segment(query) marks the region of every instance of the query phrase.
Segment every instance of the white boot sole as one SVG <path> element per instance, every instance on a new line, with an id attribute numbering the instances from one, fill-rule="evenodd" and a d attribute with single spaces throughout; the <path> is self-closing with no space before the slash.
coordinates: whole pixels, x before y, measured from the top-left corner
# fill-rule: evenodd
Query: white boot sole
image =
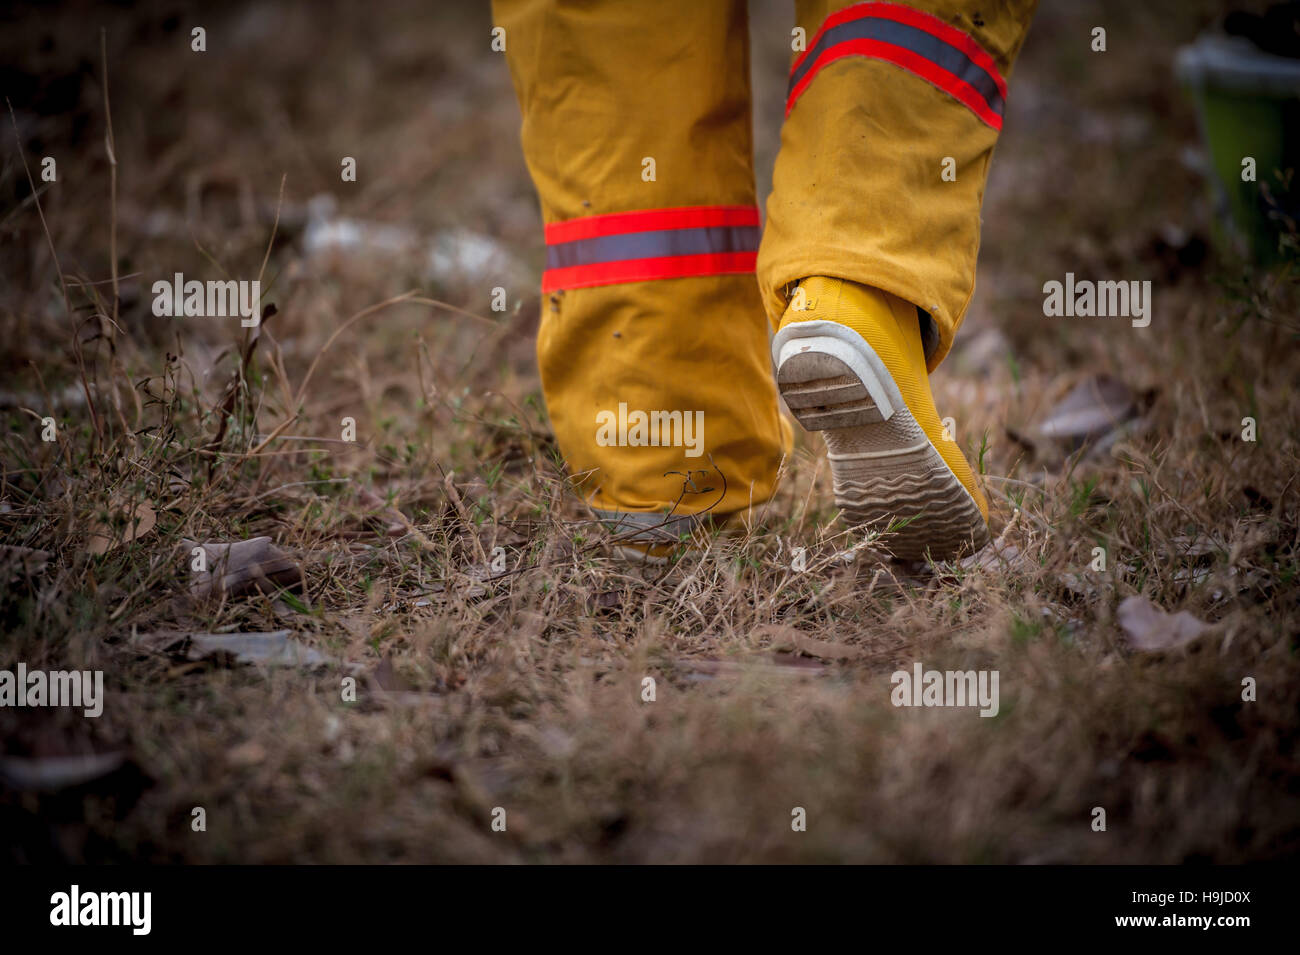
<path id="1" fill-rule="evenodd" d="M 881 547 L 902 559 L 949 559 L 978 549 L 988 542 L 988 528 L 973 497 L 952 471 L 908 409 L 894 380 L 869 344 L 854 330 L 835 322 L 813 321 L 788 324 L 772 341 L 778 387 L 791 413 L 807 430 L 824 432 L 833 478 L 835 500 L 848 523 L 887 533 Z"/>

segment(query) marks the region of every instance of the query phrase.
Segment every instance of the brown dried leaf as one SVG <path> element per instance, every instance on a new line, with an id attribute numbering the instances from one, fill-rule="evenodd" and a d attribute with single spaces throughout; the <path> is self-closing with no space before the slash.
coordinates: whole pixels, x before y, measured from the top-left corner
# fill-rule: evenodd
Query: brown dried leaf
<path id="1" fill-rule="evenodd" d="M 863 653 L 862 649 L 850 645 L 835 643 L 815 638 L 791 626 L 779 624 L 766 624 L 755 629 L 755 636 L 767 636 L 773 638 L 772 649 L 778 651 L 785 651 L 801 653 L 806 656 L 827 660 L 850 660 L 862 658 Z"/>
<path id="2" fill-rule="evenodd" d="M 1167 552 L 1169 557 L 1177 559 L 1189 559 L 1226 553 L 1227 548 L 1220 545 L 1210 537 L 1203 535 L 1192 537 L 1185 535 L 1174 536 L 1168 543 Z"/>
<path id="3" fill-rule="evenodd" d="M 1158 652 L 1184 646 L 1192 642 L 1210 626 L 1184 610 L 1170 615 L 1142 596 L 1131 596 L 1122 601 L 1118 609 L 1118 619 L 1130 646 L 1137 650 L 1147 652 Z"/>
<path id="4" fill-rule="evenodd" d="M 258 537 L 249 540 L 231 543 L 182 541 L 188 568 L 192 549 L 201 546 L 206 554 L 206 571 L 193 572 L 190 594 L 200 599 L 210 596 L 236 596 L 255 591 L 273 595 L 283 589 L 301 588 L 303 581 L 301 570 L 291 558 L 272 543 L 270 537 Z"/>
<path id="5" fill-rule="evenodd" d="M 219 634 L 165 631 L 138 635 L 131 641 L 134 645 L 150 651 L 178 655 L 192 661 L 213 659 L 252 664 L 300 666 L 316 666 L 329 662 L 324 655 L 294 638 L 290 629 L 263 633 L 252 632 Z"/>
<path id="6" fill-rule="evenodd" d="M 622 590 L 599 591 L 590 594 L 587 601 L 589 612 L 594 613 L 617 610 L 622 606 L 624 594 Z"/>
<path id="7" fill-rule="evenodd" d="M 965 570 L 991 570 L 1001 572 L 1019 568 L 1027 564 L 1027 558 L 1016 545 L 1000 541 L 994 541 L 977 552 L 961 560 L 960 565 Z"/>
<path id="8" fill-rule="evenodd" d="M 371 517 L 383 524 L 385 534 L 391 537 L 400 537 L 407 532 L 409 523 L 405 516 L 387 504 L 384 499 L 380 497 L 368 488 L 361 485 L 358 489 L 358 498 L 363 507 L 369 512 Z"/>
<path id="9" fill-rule="evenodd" d="M 251 766 L 259 764 L 266 759 L 267 753 L 264 747 L 255 740 L 250 740 L 232 747 L 226 754 L 226 759 L 231 765 L 240 766 Z"/>
<path id="10" fill-rule="evenodd" d="M 0 757 L 0 779 L 12 788 L 23 791 L 56 791 L 85 784 L 113 773 L 126 763 L 126 755 L 120 751 L 100 754 L 84 755 L 50 756 L 32 758 L 8 755 Z"/>
<path id="11" fill-rule="evenodd" d="M 109 522 L 96 519 L 91 522 L 87 545 L 88 552 L 93 555 L 101 555 L 121 544 L 128 543 L 143 537 L 151 531 L 156 523 L 156 514 L 152 507 L 142 501 L 138 501 L 133 504 L 123 503 L 114 507 L 114 512 Z"/>
<path id="12" fill-rule="evenodd" d="M 371 678 L 380 690 L 394 692 L 408 691 L 413 687 L 397 673 L 392 663 L 391 657 L 386 655 L 374 669 L 371 674 Z"/>
<path id="13" fill-rule="evenodd" d="M 1040 437 L 1059 440 L 1076 445 L 1098 438 L 1113 430 L 1136 414 L 1136 399 L 1131 390 L 1120 381 L 1105 375 L 1097 375 L 1080 382 L 1061 401 L 1056 404 L 1035 430 Z"/>

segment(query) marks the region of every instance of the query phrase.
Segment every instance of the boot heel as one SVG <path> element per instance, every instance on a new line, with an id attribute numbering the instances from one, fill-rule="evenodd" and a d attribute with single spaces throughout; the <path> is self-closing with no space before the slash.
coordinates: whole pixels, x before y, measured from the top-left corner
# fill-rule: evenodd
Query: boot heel
<path id="1" fill-rule="evenodd" d="M 790 339 L 780 349 L 776 379 L 779 390 L 791 412 L 806 430 L 820 431 L 882 423 L 890 418 L 894 412 L 880 384 L 872 374 L 856 371 L 847 363 L 846 344 L 831 337 L 814 336 Z"/>

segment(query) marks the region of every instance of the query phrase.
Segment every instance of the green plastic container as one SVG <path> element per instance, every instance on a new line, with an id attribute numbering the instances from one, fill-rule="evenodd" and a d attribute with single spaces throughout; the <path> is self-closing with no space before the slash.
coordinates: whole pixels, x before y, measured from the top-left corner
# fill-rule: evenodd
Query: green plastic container
<path id="1" fill-rule="evenodd" d="M 1300 60 L 1263 52 L 1246 38 L 1207 33 L 1194 44 L 1180 50 L 1176 62 L 1177 75 L 1191 90 L 1197 104 L 1200 127 L 1210 161 L 1219 221 L 1218 242 L 1263 264 L 1300 256 L 1294 244 L 1300 215 Z M 1243 181 L 1243 159 L 1255 159 L 1255 181 Z"/>

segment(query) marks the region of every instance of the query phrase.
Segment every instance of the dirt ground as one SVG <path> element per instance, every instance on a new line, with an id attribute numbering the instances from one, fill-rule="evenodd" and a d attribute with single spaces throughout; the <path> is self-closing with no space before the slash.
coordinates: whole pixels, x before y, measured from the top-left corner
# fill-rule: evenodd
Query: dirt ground
<path id="1" fill-rule="evenodd" d="M 661 567 L 625 563 L 569 490 L 547 422 L 533 357 L 542 251 L 539 208 L 519 152 L 518 113 L 503 57 L 489 49 L 490 14 L 470 4 L 232 2 L 211 12 L 182 2 L 18 8 L 0 34 L 2 90 L 13 105 L 0 136 L 0 411 L 2 415 L 0 668 L 102 670 L 106 696 L 98 719 L 69 708 L 0 708 L 0 813 L 7 860 L 114 862 L 1233 862 L 1294 857 L 1300 848 L 1300 490 L 1297 486 L 1300 295 L 1295 261 L 1266 271 L 1212 249 L 1212 211 L 1192 102 L 1173 79 L 1173 54 L 1221 11 L 1217 2 L 1044 4 L 1011 82 L 1006 122 L 987 190 L 977 295 L 953 353 L 932 380 L 938 405 L 985 476 L 997 545 L 961 564 L 890 563 L 837 522 L 822 439 L 801 433 L 776 498 L 733 527 L 700 536 Z M 151 284 L 178 272 L 205 279 L 261 275 L 270 313 L 255 335 L 234 320 L 155 317 Z M 766 196 L 781 118 L 791 10 L 755 2 L 751 22 L 759 192 Z M 1043 285 L 1066 274 L 1152 281 L 1153 322 L 1043 316 Z M 189 564 L 194 544 L 264 537 L 282 552 L 262 591 L 198 597 Z M 925 669 L 998 671 L 1000 711 L 893 706 L 891 673 Z M 1075 387 L 1111 420 L 1072 443 L 1044 431 Z M 280 632 L 281 664 L 251 663 L 207 635 Z M 1095 25 L 1107 27 L 1108 52 L 1088 48 Z M 490 289 L 507 288 L 509 309 L 491 311 Z M 357 181 L 340 180 L 341 157 L 356 159 Z M 205 28 L 207 52 L 191 51 L 192 27 Z M 56 159 L 57 181 L 42 182 L 43 157 Z"/>

